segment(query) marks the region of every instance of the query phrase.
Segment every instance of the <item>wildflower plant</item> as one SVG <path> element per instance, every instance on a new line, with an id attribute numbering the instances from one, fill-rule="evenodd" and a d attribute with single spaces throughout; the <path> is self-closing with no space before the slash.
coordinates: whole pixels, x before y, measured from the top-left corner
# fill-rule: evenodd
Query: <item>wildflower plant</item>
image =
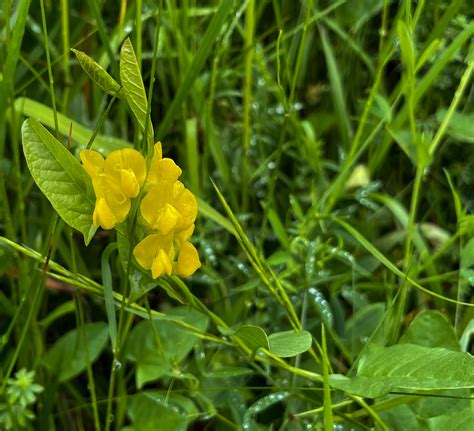
<path id="1" fill-rule="evenodd" d="M 37 122 L 31 119 L 26 121 L 23 130 L 25 154 L 34 178 L 65 222 L 82 231 L 88 244 L 98 227 L 107 230 L 116 229 L 129 234 L 128 243 L 134 245 L 133 255 L 141 268 L 151 271 L 153 279 L 166 275 L 191 276 L 201 265 L 198 252 L 190 240 L 194 230 L 197 213 L 197 201 L 193 194 L 179 179 L 182 171 L 171 158 L 163 157 L 162 142 L 156 142 L 150 153 L 144 155 L 130 147 L 112 150 L 105 156 L 98 151 L 87 148 L 79 152 L 81 167 L 74 157 Z M 81 52 L 75 51 L 77 57 L 86 72 L 106 91 L 116 96 L 120 94 L 134 114 L 144 133 L 147 125 L 143 115 L 147 102 L 132 45 L 128 39 L 123 44 L 121 67 L 122 88 L 98 64 Z M 69 187 L 62 193 L 66 186 L 61 183 L 59 191 L 54 181 L 46 177 L 44 168 L 37 168 L 38 155 L 34 152 L 41 148 L 54 155 L 48 162 L 59 166 L 61 176 L 68 178 L 76 187 Z M 136 93 L 136 83 L 129 80 L 129 75 L 138 76 L 140 92 Z M 136 215 L 131 211 L 134 202 L 140 208 L 135 221 L 130 219 Z M 153 128 L 149 125 L 146 141 L 151 141 Z M 128 223 L 136 228 L 131 232 L 123 227 Z M 136 232 L 143 234 L 137 240 Z"/>
<path id="2" fill-rule="evenodd" d="M 41 385 L 34 383 L 35 371 L 28 371 L 23 368 L 16 373 L 14 378 L 9 378 L 7 382 L 6 391 L 6 400 L 0 403 L 0 423 L 1 429 L 8 430 L 29 429 L 31 421 L 35 418 L 35 414 L 30 410 L 31 406 L 37 401 L 37 395 L 45 389 Z"/>
<path id="3" fill-rule="evenodd" d="M 92 429 L 96 430 L 275 429 L 462 429 L 473 421 L 474 359 L 472 355 L 474 263 L 474 218 L 468 196 L 474 181 L 468 173 L 473 158 L 468 143 L 474 142 L 469 90 L 474 74 L 472 39 L 474 24 L 458 12 L 470 10 L 463 0 L 430 2 L 348 2 L 267 2 L 220 0 L 204 5 L 194 2 L 121 2 L 120 20 L 111 2 L 60 2 L 61 15 L 46 1 L 52 29 L 49 35 L 42 9 L 43 38 L 36 34 L 38 13 L 27 1 L 6 2 L 1 14 L 0 61 L 0 370 L 0 429 Z M 28 174 L 18 150 L 20 117 L 25 115 L 21 136 Z M 42 48 L 31 42 L 43 41 L 49 79 L 44 79 Z M 97 61 L 70 46 L 92 48 Z M 154 81 L 158 81 L 160 98 L 155 100 Z M 77 28 L 69 32 L 69 17 Z"/>

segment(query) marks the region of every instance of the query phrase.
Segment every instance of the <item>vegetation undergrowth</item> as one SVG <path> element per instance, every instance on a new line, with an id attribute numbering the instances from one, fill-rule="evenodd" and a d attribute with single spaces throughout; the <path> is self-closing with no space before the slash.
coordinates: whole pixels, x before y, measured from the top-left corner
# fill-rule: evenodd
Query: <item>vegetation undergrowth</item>
<path id="1" fill-rule="evenodd" d="M 468 0 L 278 1 L 151 1 L 2 0 L 0 18 L 0 428 L 4 430 L 368 430 L 471 430 L 473 421 L 474 247 L 473 185 L 474 141 L 474 25 L 472 5 Z"/>

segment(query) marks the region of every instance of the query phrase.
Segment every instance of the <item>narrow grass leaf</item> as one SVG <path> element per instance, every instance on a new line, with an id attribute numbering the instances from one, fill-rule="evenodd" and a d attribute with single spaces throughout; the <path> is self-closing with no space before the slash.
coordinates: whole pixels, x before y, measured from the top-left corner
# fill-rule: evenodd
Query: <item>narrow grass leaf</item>
<path id="1" fill-rule="evenodd" d="M 27 163 L 33 178 L 40 189 L 46 196 L 60 216 L 68 225 L 81 232 L 84 236 L 85 243 L 88 244 L 96 230 L 92 223 L 92 216 L 95 204 L 91 188 L 91 181 L 77 159 L 39 123 L 33 119 L 28 119 L 23 123 L 22 132 L 23 149 Z"/>
<path id="2" fill-rule="evenodd" d="M 186 148 L 187 170 L 189 176 L 190 184 L 190 188 L 193 193 L 199 195 L 200 193 L 199 168 L 198 136 L 197 123 L 196 118 L 191 118 L 186 120 L 185 130 L 186 134 L 185 143 Z"/>
<path id="3" fill-rule="evenodd" d="M 399 39 L 402 61 L 406 69 L 409 76 L 413 76 L 415 69 L 415 56 L 413 43 L 411 35 L 409 30 L 407 26 L 404 21 L 400 20 L 397 23 L 397 34 Z"/>
<path id="4" fill-rule="evenodd" d="M 17 112 L 29 117 L 33 117 L 47 127 L 54 128 L 53 114 L 53 110 L 49 107 L 41 103 L 28 98 L 17 98 L 15 102 L 15 108 Z M 57 113 L 58 119 L 59 132 L 65 137 L 69 136 L 70 129 L 72 125 L 72 148 L 86 148 L 86 147 L 94 132 L 63 114 Z M 112 151 L 123 148 L 132 147 L 130 143 L 121 139 L 98 134 L 95 138 L 92 148 L 106 155 Z"/>
<path id="5" fill-rule="evenodd" d="M 113 283 L 112 274 L 110 266 L 110 256 L 117 248 L 117 243 L 111 243 L 106 248 L 102 254 L 101 259 L 102 280 L 104 289 L 104 295 L 105 305 L 108 322 L 108 329 L 113 353 L 115 354 L 117 346 L 117 326 L 115 308 L 113 293 Z"/>
<path id="6" fill-rule="evenodd" d="M 227 17 L 234 5 L 234 0 L 222 0 L 205 33 L 200 43 L 197 51 L 177 92 L 175 97 L 167 110 L 164 118 L 158 129 L 157 135 L 161 137 L 166 133 L 184 101 L 191 89 L 194 82 L 202 68 L 211 51 L 212 46 L 218 38 L 227 19 Z"/>
<path id="7" fill-rule="evenodd" d="M 331 86 L 331 92 L 338 122 L 341 138 L 345 148 L 347 148 L 352 137 L 353 133 L 345 98 L 345 93 L 335 55 L 332 48 L 325 29 L 321 27 L 320 32 L 320 36 L 328 70 L 329 79 Z"/>
<path id="8" fill-rule="evenodd" d="M 22 0 L 17 3 L 19 3 L 16 16 L 16 19 L 8 46 L 6 47 L 7 53 L 1 70 L 2 76 L 0 80 L 0 158 L 3 158 L 6 133 L 6 124 L 7 118 L 6 114 L 9 96 L 13 94 L 13 88 L 17 63 L 20 58 L 21 46 L 27 21 L 31 0 Z M 6 1 L 1 7 L 6 7 Z"/>
<path id="9" fill-rule="evenodd" d="M 428 294 L 448 302 L 465 306 L 474 307 L 474 304 L 455 300 L 444 296 L 425 288 L 408 276 L 388 259 L 374 246 L 361 235 L 357 230 L 341 219 L 337 217 L 331 217 L 357 240 L 360 244 L 385 266 L 396 275 L 402 279 L 408 282 L 418 289 Z"/>
<path id="10" fill-rule="evenodd" d="M 330 367 L 329 356 L 328 357 L 324 323 L 321 326 L 321 342 L 322 364 L 323 375 L 324 409 L 324 423 L 325 431 L 333 431 L 333 421 L 332 408 L 331 391 L 329 379 L 329 371 Z"/>

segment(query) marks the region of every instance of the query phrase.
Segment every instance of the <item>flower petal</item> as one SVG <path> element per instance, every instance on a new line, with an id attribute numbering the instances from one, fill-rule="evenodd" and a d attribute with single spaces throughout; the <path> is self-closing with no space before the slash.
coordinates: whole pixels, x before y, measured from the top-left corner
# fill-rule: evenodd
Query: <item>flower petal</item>
<path id="1" fill-rule="evenodd" d="M 201 265 L 198 253 L 195 247 L 189 242 L 185 242 L 182 246 L 179 254 L 177 263 L 175 266 L 175 273 L 180 276 L 187 277 L 193 274 Z"/>
<path id="2" fill-rule="evenodd" d="M 180 194 L 177 197 L 174 203 L 176 209 L 182 217 L 179 227 L 181 229 L 186 229 L 193 224 L 196 218 L 198 208 L 196 199 L 192 193 L 192 192 L 185 188 L 184 188 Z"/>
<path id="3" fill-rule="evenodd" d="M 140 186 L 144 183 L 146 175 L 146 163 L 144 158 L 138 151 L 128 148 L 112 151 L 105 160 L 104 167 L 104 171 L 106 175 L 111 177 L 118 183 L 120 183 L 121 177 L 121 171 L 131 169 L 133 172 Z"/>
<path id="4" fill-rule="evenodd" d="M 93 150 L 82 150 L 80 153 L 80 158 L 82 162 L 84 168 L 88 174 L 92 177 L 94 177 L 104 172 L 104 159 L 101 154 Z"/>
<path id="5" fill-rule="evenodd" d="M 168 181 L 175 182 L 182 173 L 182 171 L 171 158 L 164 158 L 158 162 L 158 179 L 164 181 Z"/>
<path id="6" fill-rule="evenodd" d="M 93 214 L 93 223 L 96 227 L 100 226 L 104 229 L 108 230 L 113 228 L 117 224 L 117 220 L 113 212 L 107 203 L 105 198 L 99 198 L 96 202 L 95 208 Z"/>
<path id="7" fill-rule="evenodd" d="M 151 269 L 154 260 L 158 252 L 160 234 L 153 234 L 146 237 L 135 246 L 133 253 L 138 263 L 145 269 Z"/>
<path id="8" fill-rule="evenodd" d="M 128 197 L 133 198 L 139 194 L 140 186 L 134 172 L 131 168 L 126 169 L 121 169 L 121 187 L 123 191 Z"/>
<path id="9" fill-rule="evenodd" d="M 160 276 L 165 274 L 170 276 L 172 272 L 172 263 L 170 257 L 165 253 L 163 249 L 160 249 L 157 256 L 154 260 L 151 268 L 152 272 L 152 276 L 154 279 Z"/>
<path id="10" fill-rule="evenodd" d="M 167 235 L 169 233 L 174 229 L 181 217 L 178 211 L 171 205 L 167 203 L 164 208 L 159 218 L 158 222 L 158 226 L 160 231 L 163 235 Z"/>

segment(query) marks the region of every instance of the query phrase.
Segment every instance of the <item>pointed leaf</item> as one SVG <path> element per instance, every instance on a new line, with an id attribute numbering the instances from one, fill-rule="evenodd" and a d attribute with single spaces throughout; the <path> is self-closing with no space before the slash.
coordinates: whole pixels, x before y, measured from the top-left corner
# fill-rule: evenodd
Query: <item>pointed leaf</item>
<path id="1" fill-rule="evenodd" d="M 45 366 L 58 375 L 59 381 L 64 382 L 79 374 L 86 369 L 88 363 L 92 363 L 97 359 L 107 343 L 108 336 L 107 325 L 103 322 L 88 324 L 81 328 L 75 329 L 69 332 L 58 340 L 54 345 L 45 355 L 42 362 Z"/>
<path id="2" fill-rule="evenodd" d="M 33 179 L 63 220 L 69 225 L 82 233 L 87 245 L 97 229 L 92 226 L 92 215 L 95 203 L 91 190 L 91 181 L 77 159 L 39 123 L 33 119 L 28 119 L 22 125 L 22 138 L 24 154 Z"/>
<path id="3" fill-rule="evenodd" d="M 453 328 L 450 324 L 445 316 L 439 312 L 434 310 L 426 310 L 419 313 L 411 323 L 407 330 L 399 340 L 399 344 L 415 344 L 428 347 L 441 347 L 455 351 L 460 351 L 460 347 Z"/>
<path id="4" fill-rule="evenodd" d="M 83 69 L 92 80 L 105 92 L 113 96 L 117 95 L 119 97 L 121 96 L 120 92 L 121 88 L 119 84 L 112 78 L 100 64 L 96 63 L 93 59 L 83 52 L 74 49 L 70 49 L 74 52 L 79 63 Z"/>
<path id="5" fill-rule="evenodd" d="M 120 54 L 120 77 L 123 88 L 122 90 L 131 109 L 142 129 L 144 131 L 146 127 L 147 115 L 147 109 L 148 103 L 139 65 L 131 42 L 128 37 L 123 43 Z M 153 128 L 150 120 L 149 122 L 148 127 L 148 138 L 153 142 Z"/>

